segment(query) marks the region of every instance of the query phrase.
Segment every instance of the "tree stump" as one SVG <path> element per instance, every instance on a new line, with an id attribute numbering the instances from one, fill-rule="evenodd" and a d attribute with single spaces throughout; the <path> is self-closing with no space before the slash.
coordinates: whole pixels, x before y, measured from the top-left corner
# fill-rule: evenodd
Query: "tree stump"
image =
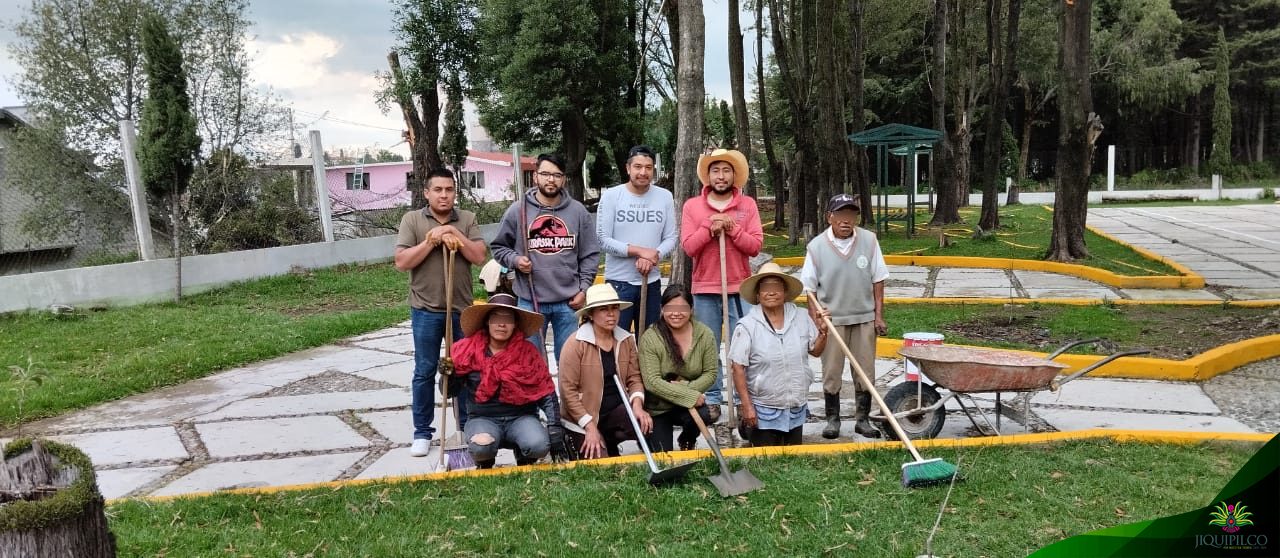
<path id="1" fill-rule="evenodd" d="M 109 530 L 104 511 L 104 501 L 97 488 L 91 462 L 83 453 L 71 446 L 44 440 L 17 439 L 0 451 L 0 558 L 115 557 L 115 540 Z"/>

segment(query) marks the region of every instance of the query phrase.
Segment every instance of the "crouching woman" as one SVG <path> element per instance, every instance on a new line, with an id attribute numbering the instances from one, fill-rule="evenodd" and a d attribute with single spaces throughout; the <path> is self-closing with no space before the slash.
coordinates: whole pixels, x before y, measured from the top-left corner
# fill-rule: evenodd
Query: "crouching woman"
<path id="1" fill-rule="evenodd" d="M 546 355 L 525 338 L 541 329 L 542 315 L 518 308 L 516 299 L 508 294 L 496 294 L 486 303 L 469 307 L 462 313 L 460 323 L 465 337 L 453 345 L 454 373 L 460 376 L 464 397 L 469 397 L 468 418 L 463 430 L 469 450 L 478 468 L 492 468 L 499 449 L 505 448 L 514 450 L 518 465 L 532 464 L 555 449 L 564 448 L 563 429 L 559 422 L 559 407 L 554 383 L 547 368 Z M 547 417 L 547 426 L 538 418 L 539 410 Z M 553 458 L 565 457 L 558 450 Z"/>
<path id="2" fill-rule="evenodd" d="M 647 435 L 652 429 L 652 420 L 644 408 L 645 393 L 638 362 L 636 339 L 630 332 L 618 326 L 620 311 L 632 304 L 620 300 L 614 288 L 606 283 L 588 288 L 584 307 L 576 311 L 582 324 L 562 348 L 558 371 L 563 425 L 572 449 L 578 450 L 575 458 L 590 459 L 619 455 L 619 444 L 626 440 L 638 440 L 638 435 Z M 641 433 L 637 434 L 631 423 L 628 413 L 635 415 Z M 618 391 L 616 378 L 625 387 L 625 393 Z"/>
<path id="3" fill-rule="evenodd" d="M 740 287 L 742 297 L 755 306 L 737 325 L 731 339 L 730 354 L 735 390 L 740 402 L 739 415 L 745 438 L 754 446 L 799 445 L 802 440 L 802 428 L 808 415 L 807 399 L 814 376 L 808 365 L 809 356 L 819 356 L 825 347 L 827 334 L 825 324 L 816 325 L 807 312 L 798 309 L 791 301 L 800 293 L 802 287 L 798 280 L 784 273 L 777 264 L 767 263 L 754 275 L 745 280 Z"/>

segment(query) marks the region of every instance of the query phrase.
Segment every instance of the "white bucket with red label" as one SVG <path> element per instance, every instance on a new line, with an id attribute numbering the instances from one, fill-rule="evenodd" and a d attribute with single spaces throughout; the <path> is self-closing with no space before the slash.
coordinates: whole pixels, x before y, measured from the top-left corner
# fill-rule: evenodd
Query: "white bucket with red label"
<path id="1" fill-rule="evenodd" d="M 927 332 L 913 332 L 904 334 L 903 338 L 904 340 L 903 346 L 908 347 L 926 345 L 942 345 L 944 338 L 943 334 Z M 915 363 L 908 359 L 904 359 L 905 363 L 905 377 L 907 381 L 919 381 L 919 368 Z"/>

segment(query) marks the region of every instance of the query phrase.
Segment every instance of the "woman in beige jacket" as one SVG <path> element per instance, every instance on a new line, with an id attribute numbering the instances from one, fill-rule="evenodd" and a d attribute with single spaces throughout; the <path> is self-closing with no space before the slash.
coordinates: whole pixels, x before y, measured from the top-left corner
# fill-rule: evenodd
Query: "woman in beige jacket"
<path id="1" fill-rule="evenodd" d="M 598 284 L 587 289 L 585 305 L 577 313 L 581 322 L 579 329 L 562 347 L 558 373 L 562 420 L 571 447 L 577 450 L 579 460 L 619 455 L 619 445 L 622 441 L 638 439 L 623 405 L 630 405 L 644 435 L 652 430 L 652 420 L 644 408 L 645 389 L 640 374 L 635 336 L 617 325 L 621 309 L 630 306 L 629 302 L 621 301 L 612 287 L 607 284 Z M 614 380 L 615 376 L 621 379 L 627 393 L 619 393 Z"/>

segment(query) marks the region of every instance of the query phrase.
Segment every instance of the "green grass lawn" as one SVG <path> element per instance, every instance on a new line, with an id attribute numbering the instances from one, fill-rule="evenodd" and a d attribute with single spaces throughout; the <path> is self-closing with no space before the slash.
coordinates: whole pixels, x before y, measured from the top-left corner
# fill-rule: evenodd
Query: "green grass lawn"
<path id="1" fill-rule="evenodd" d="M 1047 251 L 1052 230 L 1052 213 L 1037 205 L 1000 208 L 1001 226 L 993 237 L 973 240 L 972 236 L 981 208 L 973 207 L 961 209 L 960 214 L 964 223 L 945 227 L 951 244 L 940 249 L 937 231 L 926 228 L 931 214 L 922 211 L 917 213 L 917 234 L 911 238 L 906 238 L 904 222 L 891 222 L 889 232 L 879 238 L 884 255 L 960 256 L 1041 260 Z M 1092 257 L 1075 263 L 1107 270 L 1122 275 L 1180 275 L 1177 271 L 1167 265 L 1147 259 L 1125 246 L 1086 231 L 1086 242 Z M 767 228 L 765 250 L 777 257 L 804 256 L 804 245 L 790 246 L 784 232 Z"/>
<path id="2" fill-rule="evenodd" d="M 781 457 L 736 461 L 734 467 L 747 467 L 766 484 L 764 490 L 722 500 L 704 477 L 715 472 L 709 458 L 693 469 L 684 484 L 657 490 L 644 483 L 648 471 L 639 467 L 589 467 L 498 476 L 260 494 L 222 495 L 162 502 L 125 501 L 107 510 L 122 556 L 404 556 L 424 554 L 448 556 L 814 556 L 825 555 L 895 557 L 919 555 L 948 490 L 946 485 L 907 490 L 898 484 L 905 451 L 879 450 L 822 457 Z M 1256 444 L 1160 445 L 1090 441 L 1026 447 L 1008 446 L 925 451 L 959 465 L 965 480 L 955 485 L 932 545 L 935 556 L 1022 556 L 1058 540 L 1097 529 L 1189 511 L 1206 505 L 1257 449 Z"/>
<path id="3" fill-rule="evenodd" d="M 387 264 L 364 267 L 341 267 L 259 280 L 185 298 L 182 302 L 120 307 L 101 311 L 83 310 L 67 315 L 29 313 L 0 316 L 0 371 L 12 366 L 29 367 L 40 376 L 40 385 L 8 379 L 0 383 L 0 425 L 9 426 L 207 375 L 212 372 L 289 353 L 407 320 L 407 276 Z M 19 384 L 28 389 L 19 415 Z"/>

